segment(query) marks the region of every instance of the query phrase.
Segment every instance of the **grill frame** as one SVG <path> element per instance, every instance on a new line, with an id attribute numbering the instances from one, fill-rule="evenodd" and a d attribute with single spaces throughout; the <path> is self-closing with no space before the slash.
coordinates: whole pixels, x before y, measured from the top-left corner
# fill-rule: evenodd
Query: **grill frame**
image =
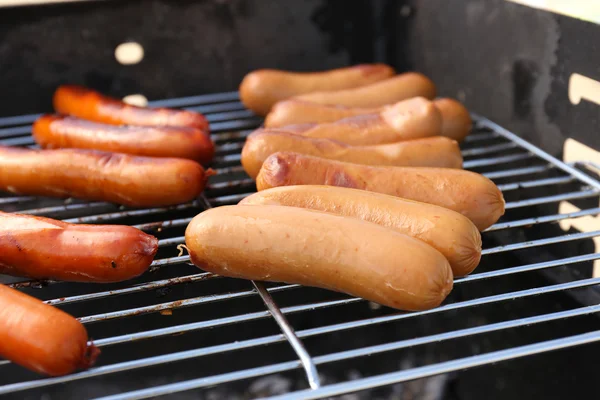
<path id="1" fill-rule="evenodd" d="M 146 336 L 155 338 L 210 327 L 271 318 L 283 333 L 231 343 L 122 362 L 116 365 L 101 366 L 65 377 L 26 381 L 0 386 L 0 395 L 147 366 L 272 343 L 287 342 L 298 356 L 297 360 L 163 385 L 107 397 L 111 399 L 143 398 L 248 378 L 302 367 L 312 391 L 298 391 L 291 398 L 312 398 L 346 393 L 392 383 L 396 383 L 470 367 L 600 340 L 600 331 L 538 343 L 408 370 L 338 384 L 320 386 L 317 365 L 348 357 L 357 357 L 425 343 L 549 321 L 600 312 L 599 305 L 586 306 L 569 312 L 558 312 L 441 334 L 313 357 L 304 348 L 301 339 L 328 332 L 343 331 L 369 325 L 412 318 L 480 305 L 583 287 L 591 287 L 600 283 L 600 278 L 588 278 L 544 287 L 520 290 L 445 305 L 430 311 L 398 314 L 296 331 L 285 315 L 362 302 L 361 299 L 347 298 L 281 308 L 270 294 L 301 288 L 298 284 L 266 287 L 255 281 L 249 290 L 191 298 L 81 317 L 81 321 L 86 324 L 150 313 L 170 311 L 192 306 L 239 298 L 258 296 L 266 306 L 263 311 L 169 327 L 99 339 L 94 342 L 101 347 L 138 340 Z M 125 210 L 103 202 L 78 203 L 45 206 L 18 211 L 60 218 L 75 223 L 104 223 L 131 217 L 146 217 L 174 211 L 197 210 L 234 203 L 253 192 L 253 184 L 243 173 L 239 163 L 239 152 L 243 138 L 261 122 L 240 105 L 236 91 L 150 102 L 151 106 L 182 107 L 206 113 L 217 145 L 217 156 L 213 166 L 219 173 L 210 183 L 205 194 L 192 203 L 171 208 Z M 600 193 L 600 182 L 575 166 L 564 163 L 505 129 L 483 117 L 475 115 L 475 132 L 466 141 L 467 145 L 476 145 L 462 152 L 466 157 L 485 156 L 465 161 L 465 168 L 485 168 L 522 161 L 543 161 L 547 164 L 492 171 L 483 174 L 497 178 L 515 177 L 553 169 L 563 172 L 564 176 L 499 184 L 504 193 L 537 187 L 556 186 L 578 182 L 582 187 L 576 191 L 507 202 L 507 210 L 557 202 L 597 197 Z M 199 272 L 192 275 L 157 280 L 124 288 L 49 299 L 48 304 L 61 306 L 140 292 L 154 291 L 177 285 L 212 280 L 215 275 Z M 455 285 L 535 270 L 542 270 L 600 258 L 599 253 L 481 272 L 455 280 Z M 32 145 L 28 126 L 39 114 L 0 118 L 0 144 Z M 485 233 L 562 220 L 572 217 L 600 214 L 600 206 L 572 213 L 532 217 L 515 221 L 501 222 L 488 229 Z M 486 255 L 600 236 L 598 231 L 493 247 L 483 250 Z M 183 227 L 192 217 L 174 219 L 169 222 L 147 222 L 133 225 L 151 232 L 158 224 L 163 229 L 176 226 Z M 187 262 L 187 256 L 160 257 L 153 263 L 152 270 Z M 0 197 L 0 207 L 17 207 L 35 199 L 28 196 Z M 70 284 L 54 282 L 21 281 L 12 285 L 19 288 Z M 183 236 L 160 239 L 159 246 L 165 248 L 183 242 Z M 500 138 L 505 142 L 488 146 L 476 146 L 481 142 Z M 0 360 L 0 368 L 7 368 L 8 362 Z M 89 210 L 92 215 L 72 216 Z M 508 150 L 511 154 L 487 155 Z"/>

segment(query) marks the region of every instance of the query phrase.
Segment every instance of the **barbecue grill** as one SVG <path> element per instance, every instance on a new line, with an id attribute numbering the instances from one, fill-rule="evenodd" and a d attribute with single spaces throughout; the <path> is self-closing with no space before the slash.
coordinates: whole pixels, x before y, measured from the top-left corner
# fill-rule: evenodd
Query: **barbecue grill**
<path id="1" fill-rule="evenodd" d="M 235 204 L 257 188 L 240 166 L 240 152 L 246 136 L 262 122 L 242 105 L 235 91 L 151 101 L 149 105 L 184 108 L 205 113 L 211 125 L 212 137 L 217 146 L 212 168 L 216 171 L 203 195 L 191 203 L 167 208 L 130 209 L 113 204 L 1 194 L 0 210 L 41 215 L 76 223 L 115 223 L 132 225 L 159 237 L 159 251 L 150 271 L 134 281 L 105 285 L 10 279 L 12 285 L 78 317 L 102 352 L 96 367 L 64 377 L 42 378 L 6 361 L 0 361 L 0 394 L 8 398 L 76 398 L 139 399 L 170 395 L 174 398 L 248 398 L 285 396 L 295 400 L 347 395 L 346 399 L 379 398 L 511 398 L 582 396 L 594 388 L 593 362 L 599 346 L 584 344 L 600 341 L 600 307 L 599 276 L 593 274 L 593 262 L 600 259 L 592 240 L 600 233 L 561 229 L 563 223 L 600 214 L 600 184 L 594 162 L 565 163 L 522 137 L 536 138 L 537 132 L 513 132 L 475 113 L 473 131 L 463 144 L 464 168 L 485 174 L 504 192 L 507 212 L 498 223 L 482 233 L 484 251 L 480 266 L 469 276 L 456 279 L 454 290 L 441 307 L 423 312 L 400 312 L 337 293 L 295 285 L 262 283 L 219 277 L 196 269 L 182 248 L 184 228 L 194 216 L 206 208 Z M 39 114 L 0 117 L 0 145 L 34 146 L 30 126 Z M 577 211 L 561 213 L 557 205 L 567 201 L 579 207 Z M 380 11 L 394 2 L 378 2 Z M 512 125 L 510 117 L 501 120 Z"/>

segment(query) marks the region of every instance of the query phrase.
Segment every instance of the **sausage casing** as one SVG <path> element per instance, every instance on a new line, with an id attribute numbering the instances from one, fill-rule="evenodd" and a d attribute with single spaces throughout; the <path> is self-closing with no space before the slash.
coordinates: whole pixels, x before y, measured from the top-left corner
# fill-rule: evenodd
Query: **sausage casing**
<path id="1" fill-rule="evenodd" d="M 444 137 L 434 137 L 387 144 L 367 146 L 352 146 L 330 139 L 314 139 L 291 133 L 266 131 L 255 131 L 249 135 L 242 150 L 241 163 L 250 177 L 255 178 L 267 157 L 275 152 L 284 151 L 291 151 L 324 158 L 368 165 L 423 166 L 434 166 L 448 168 L 461 168 L 463 160 L 457 142 Z"/>
<path id="2" fill-rule="evenodd" d="M 0 212 L 0 273 L 37 279 L 48 279 L 83 282 L 117 282 L 137 277 L 148 269 L 158 249 L 158 242 L 156 238 L 130 226 L 112 225 L 78 225 L 41 217 Z"/>
<path id="3" fill-rule="evenodd" d="M 356 164 L 325 159 L 292 152 L 274 153 L 266 159 L 255 182 L 259 191 L 273 187 L 295 185 L 325 185 L 346 187 L 371 191 L 445 207 L 464 215 L 472 221 L 479 230 L 484 230 L 496 222 L 504 213 L 504 200 L 502 193 L 492 181 L 482 175 L 473 172 L 456 169 L 442 168 L 381 167 Z"/>
<path id="4" fill-rule="evenodd" d="M 54 109 L 61 114 L 70 115 L 91 121 L 114 125 L 168 126 L 185 126 L 200 129 L 208 133 L 209 129 L 208 122 L 202 114 L 191 111 L 165 108 L 153 108 L 130 105 L 122 101 L 83 87 L 74 85 L 62 85 L 56 91 L 53 98 Z"/>
<path id="5" fill-rule="evenodd" d="M 399 101 L 419 96 L 432 99 L 436 96 L 436 89 L 434 83 L 428 78 L 420 73 L 412 72 L 408 72 L 372 84 L 356 88 L 326 92 L 326 91 L 310 93 L 292 98 L 320 104 L 338 105 L 350 107 L 368 108 L 379 107 L 395 103 Z"/>
<path id="6" fill-rule="evenodd" d="M 33 125 L 32 132 L 35 140 L 43 148 L 70 148 L 91 149 L 124 153 L 143 156 L 184 158 L 194 160 L 204 164 L 208 163 L 214 155 L 214 145 L 209 136 L 198 128 L 168 126 L 156 127 L 123 125 L 119 126 L 96 123 L 73 117 L 54 115 L 43 115 Z"/>
<path id="7" fill-rule="evenodd" d="M 384 108 L 376 114 L 366 114 L 345 118 L 334 122 L 318 124 L 311 126 L 305 125 L 293 125 L 279 129 L 294 131 L 303 136 L 314 138 L 330 138 L 351 145 L 358 146 L 383 144 L 440 135 L 442 128 L 442 118 L 440 113 L 432 102 L 421 97 L 415 97 Z M 300 126 L 305 128 L 298 132 Z"/>
<path id="8" fill-rule="evenodd" d="M 0 356 L 5 358 L 38 373 L 53 376 L 58 376 L 70 373 L 79 368 L 86 368 L 93 365 L 100 351 L 94 345 L 88 345 L 88 336 L 86 330 L 79 321 L 62 311 L 44 303 L 39 300 L 4 285 L 0 285 Z"/>
<path id="9" fill-rule="evenodd" d="M 291 207 L 248 205 L 218 207 L 201 213 L 192 220 L 186 231 L 186 244 L 190 252 L 191 261 L 201 269 L 229 277 L 303 284 L 343 292 L 395 308 L 406 310 L 423 310 L 438 306 L 452 289 L 452 272 L 447 260 L 439 252 L 423 242 L 385 227 L 357 219 L 317 211 Z"/>
<path id="10" fill-rule="evenodd" d="M 438 206 L 409 200 L 383 194 L 348 188 L 327 186 L 303 185 L 272 188 L 255 193 L 242 200 L 239 204 L 250 205 L 275 205 L 300 207 L 352 217 L 379 224 L 423 241 L 442 253 L 450 263 L 454 276 L 467 275 L 478 266 L 481 256 L 481 236 L 477 228 L 468 218 L 454 211 Z"/>
<path id="11" fill-rule="evenodd" d="M 91 200 L 102 200 L 135 207 L 148 207 L 174 205 L 193 200 L 202 192 L 206 181 L 206 175 L 201 165 L 191 160 L 172 158 L 161 158 L 134 156 L 126 154 L 74 149 L 40 150 L 0 146 L 0 189 L 18 194 L 58 197 L 74 197 Z"/>
<path id="12" fill-rule="evenodd" d="M 353 88 L 376 82 L 393 76 L 395 72 L 393 68 L 384 64 L 365 64 L 319 72 L 292 72 L 270 69 L 262 69 L 251 72 L 245 76 L 239 88 L 240 98 L 245 106 L 259 115 L 265 115 L 276 102 L 294 96 L 317 91 L 328 91 Z"/>
<path id="13" fill-rule="evenodd" d="M 442 98 L 434 100 L 434 103 L 442 115 L 442 135 L 453 139 L 460 142 L 470 133 L 472 126 L 472 120 L 468 111 L 460 102 L 449 98 Z"/>
<path id="14" fill-rule="evenodd" d="M 368 114 L 376 114 L 382 112 L 382 107 L 366 108 L 348 107 L 337 105 L 318 104 L 294 99 L 289 99 L 276 104 L 266 118 L 264 125 L 268 128 L 283 128 L 291 125 L 311 123 L 318 124 L 335 122 L 347 118 Z M 441 135 L 451 138 L 460 142 L 467 136 L 471 129 L 472 123 L 468 110 L 460 103 L 454 100 L 446 98 L 440 98 L 433 101 L 441 116 L 442 120 Z M 399 105 L 411 99 L 396 103 Z"/>
<path id="15" fill-rule="evenodd" d="M 268 128 L 279 128 L 291 125 L 310 123 L 321 123 L 334 122 L 338 120 L 354 116 L 368 114 L 372 114 L 380 112 L 380 107 L 366 108 L 349 107 L 337 105 L 327 105 L 293 99 L 288 99 L 275 104 L 267 115 L 264 122 L 264 126 Z"/>

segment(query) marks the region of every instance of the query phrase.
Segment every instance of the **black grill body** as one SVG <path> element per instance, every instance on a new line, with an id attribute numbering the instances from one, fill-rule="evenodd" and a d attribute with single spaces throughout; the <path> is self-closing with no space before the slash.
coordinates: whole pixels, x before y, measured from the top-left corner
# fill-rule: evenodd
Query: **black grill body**
<path id="1" fill-rule="evenodd" d="M 175 208 L 132 210 L 101 202 L 34 198 L 1 194 L 0 210 L 54 217 L 80 223 L 119 223 L 133 225 L 158 236 L 162 244 L 151 272 L 131 282 L 109 285 L 70 284 L 2 279 L 79 317 L 104 352 L 96 369 L 55 380 L 45 380 L 0 360 L 0 393 L 7 398 L 93 398 L 121 394 L 123 399 L 163 395 L 175 398 L 252 398 L 287 393 L 292 399 L 351 394 L 349 398 L 451 399 L 510 398 L 583 398 L 594 394 L 593 361 L 597 360 L 598 340 L 600 301 L 592 263 L 600 258 L 593 240 L 600 232 L 581 232 L 558 223 L 573 219 L 597 216 L 600 186 L 591 163 L 562 164 L 563 141 L 571 137 L 596 149 L 597 106 L 587 101 L 572 105 L 567 96 L 570 73 L 595 77 L 594 34 L 599 31 L 596 25 L 502 1 L 411 1 L 146 1 L 96 1 L 0 9 L 0 89 L 5 95 L 0 101 L 0 145 L 33 146 L 29 128 L 37 113 L 51 111 L 51 93 L 61 83 L 82 84 L 118 97 L 139 92 L 152 100 L 151 105 L 188 108 L 207 114 L 218 150 L 212 167 L 217 171 L 203 197 Z M 387 62 L 402 70 L 417 69 L 433 77 L 441 95 L 459 98 L 477 113 L 474 131 L 462 147 L 466 168 L 486 174 L 502 188 L 507 202 L 507 214 L 483 236 L 485 253 L 482 263 L 470 278 L 460 281 L 442 307 L 431 312 L 406 314 L 328 291 L 278 284 L 262 284 L 214 277 L 190 265 L 177 249 L 188 221 L 203 209 L 236 203 L 256 189 L 239 164 L 241 147 L 248 133 L 262 122 L 242 106 L 235 91 L 244 74 L 255 68 L 268 67 L 309 71 L 362 62 Z M 120 66 L 113 54 L 116 45 L 133 40 L 145 47 L 141 64 Z M 319 371 L 321 389 L 308 393 L 312 370 Z M 580 209 L 569 214 L 558 207 L 565 200 Z"/>

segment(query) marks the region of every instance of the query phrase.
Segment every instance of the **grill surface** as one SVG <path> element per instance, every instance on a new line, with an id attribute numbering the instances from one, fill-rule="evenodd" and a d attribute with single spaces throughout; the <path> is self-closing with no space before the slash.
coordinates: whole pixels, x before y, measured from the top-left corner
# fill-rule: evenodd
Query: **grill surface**
<path id="1" fill-rule="evenodd" d="M 102 202 L 88 202 L 4 195 L 0 199 L 1 210 L 41 215 L 76 223 L 127 223 L 159 237 L 159 252 L 150 272 L 135 281 L 118 284 L 102 285 L 12 280 L 13 285 L 77 316 L 103 352 L 97 367 L 65 377 L 42 379 L 6 361 L 0 360 L 0 394 L 13 394 L 15 398 L 44 394 L 117 399 L 139 399 L 225 384 L 247 386 L 250 379 L 292 371 L 299 382 L 296 386 L 266 392 L 292 391 L 290 399 L 318 398 L 373 388 L 600 340 L 600 331 L 585 332 L 526 343 L 480 354 L 462 353 L 447 359 L 436 359 L 423 365 L 372 370 L 372 376 L 337 379 L 337 383 L 319 382 L 317 371 L 323 374 L 332 364 L 379 357 L 425 346 L 438 346 L 465 338 L 473 340 L 495 334 L 585 316 L 600 311 L 600 304 L 584 305 L 557 311 L 549 307 L 545 312 L 487 323 L 455 325 L 450 330 L 432 327 L 432 317 L 459 319 L 461 313 L 474 308 L 516 302 L 525 304 L 552 294 L 599 285 L 600 278 L 580 275 L 560 283 L 524 279 L 520 285 L 503 284 L 503 279 L 559 268 L 577 269 L 582 263 L 600 259 L 595 251 L 519 264 L 519 252 L 534 248 L 558 247 L 600 236 L 600 231 L 569 234 L 555 229 L 558 221 L 598 215 L 599 182 L 573 166 L 566 165 L 486 119 L 475 116 L 475 129 L 463 145 L 465 168 L 482 173 L 497 182 L 507 200 L 507 212 L 501 221 L 483 233 L 484 247 L 482 264 L 472 275 L 455 280 L 455 290 L 442 307 L 427 311 L 408 313 L 398 312 L 336 293 L 293 285 L 276 285 L 222 278 L 195 269 L 176 247 L 184 242 L 183 232 L 190 219 L 205 208 L 237 203 L 256 188 L 240 167 L 240 150 L 248 133 L 262 122 L 242 106 L 234 92 L 150 102 L 154 106 L 183 107 L 206 114 L 218 149 L 213 165 L 216 172 L 203 196 L 195 202 L 169 208 L 129 209 Z M 29 127 L 37 115 L 0 118 L 0 144 L 34 146 Z M 541 212 L 556 209 L 559 201 L 576 201 L 593 199 L 575 213 Z M 523 239 L 524 227 L 537 228 L 545 234 L 534 240 Z M 324 349 L 315 344 L 330 337 L 337 345 Z M 392 337 L 377 334 L 383 326 L 393 325 Z M 346 332 L 361 339 L 344 340 Z M 508 242 L 498 243 L 497 237 L 508 238 Z"/>

